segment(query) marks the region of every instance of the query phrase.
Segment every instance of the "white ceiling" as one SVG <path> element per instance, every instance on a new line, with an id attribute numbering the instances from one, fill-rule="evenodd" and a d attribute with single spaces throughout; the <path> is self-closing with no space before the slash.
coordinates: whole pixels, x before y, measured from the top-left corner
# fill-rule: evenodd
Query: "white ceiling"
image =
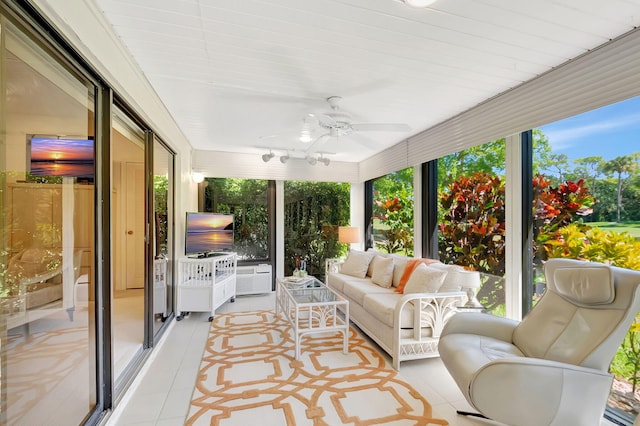
<path id="1" fill-rule="evenodd" d="M 310 146 L 298 140 L 307 113 L 323 114 L 330 110 L 325 98 L 341 95 L 343 111 L 349 112 L 353 123 L 408 123 L 411 132 L 361 132 L 337 138 L 326 138 L 312 145 L 311 151 L 325 151 L 332 160 L 357 162 L 516 86 L 629 31 L 640 24 L 640 0 L 439 0 L 428 9 L 415 9 L 395 0 L 95 0 L 195 149 L 263 154 L 271 147 L 277 155 L 289 150 L 292 156 L 303 157 Z M 327 132 L 313 124 L 314 138 Z"/>

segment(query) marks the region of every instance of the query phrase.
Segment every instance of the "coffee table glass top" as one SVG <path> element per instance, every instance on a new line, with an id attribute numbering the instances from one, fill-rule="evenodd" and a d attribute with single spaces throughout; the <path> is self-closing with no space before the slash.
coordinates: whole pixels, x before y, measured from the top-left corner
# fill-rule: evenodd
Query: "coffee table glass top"
<path id="1" fill-rule="evenodd" d="M 283 279 L 282 282 L 287 291 L 295 301 L 298 304 L 312 303 L 335 302 L 343 300 L 340 296 L 326 287 L 326 285 L 311 275 L 303 279 Z"/>
<path id="2" fill-rule="evenodd" d="M 297 304 L 315 303 L 332 302 L 336 302 L 344 299 L 329 289 L 324 285 L 321 286 L 305 288 L 287 288 L 288 291 Z"/>

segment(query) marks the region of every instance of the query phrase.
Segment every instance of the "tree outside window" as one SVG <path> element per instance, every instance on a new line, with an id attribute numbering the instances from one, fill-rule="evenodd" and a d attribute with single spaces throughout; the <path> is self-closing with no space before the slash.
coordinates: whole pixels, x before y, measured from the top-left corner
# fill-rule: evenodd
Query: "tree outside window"
<path id="1" fill-rule="evenodd" d="M 375 249 L 389 253 L 397 253 L 408 256 L 414 256 L 414 211 L 413 166 L 373 180 L 373 208 L 372 225 L 374 244 Z"/>

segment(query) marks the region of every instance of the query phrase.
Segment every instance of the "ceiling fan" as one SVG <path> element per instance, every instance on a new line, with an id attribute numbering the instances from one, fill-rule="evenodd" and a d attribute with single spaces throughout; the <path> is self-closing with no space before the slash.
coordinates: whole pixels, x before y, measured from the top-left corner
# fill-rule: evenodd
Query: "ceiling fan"
<path id="1" fill-rule="evenodd" d="M 317 137 L 307 149 L 307 152 L 313 151 L 317 144 L 330 137 L 337 138 L 355 133 L 364 132 L 407 132 L 411 131 L 411 127 L 407 124 L 403 123 L 353 123 L 350 115 L 341 109 L 342 98 L 339 96 L 332 96 L 326 99 L 330 107 L 330 111 L 323 114 L 310 114 L 305 118 L 300 140 L 304 142 L 305 138 L 309 143 L 311 133 L 308 124 L 315 122 L 320 128 L 325 130 L 326 132 Z"/>

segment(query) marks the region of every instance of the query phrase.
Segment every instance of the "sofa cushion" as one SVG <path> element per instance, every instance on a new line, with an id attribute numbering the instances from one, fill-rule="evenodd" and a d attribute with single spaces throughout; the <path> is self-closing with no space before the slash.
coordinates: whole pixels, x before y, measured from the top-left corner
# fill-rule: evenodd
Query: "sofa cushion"
<path id="1" fill-rule="evenodd" d="M 384 258 L 380 256 L 377 256 L 373 259 L 372 264 L 375 260 L 375 263 L 371 277 L 372 282 L 377 285 L 384 288 L 391 288 L 393 276 L 394 268 L 393 258 Z"/>
<path id="2" fill-rule="evenodd" d="M 415 293 L 433 293 L 437 292 L 443 284 L 446 276 L 447 276 L 447 271 L 430 267 L 424 264 L 419 264 L 415 270 L 412 273 L 404 288 L 404 294 Z"/>
<path id="3" fill-rule="evenodd" d="M 340 272 L 344 274 L 359 278 L 364 278 L 367 273 L 368 267 L 372 257 L 371 254 L 364 252 L 356 250 L 351 250 L 348 255 L 346 260 L 341 266 Z"/>
<path id="4" fill-rule="evenodd" d="M 393 327 L 394 313 L 396 305 L 402 296 L 402 295 L 391 291 L 388 293 L 372 293 L 368 294 L 364 297 L 363 308 L 375 318 L 390 327 Z M 407 328 L 411 327 L 413 320 L 413 310 L 408 307 L 402 311 L 404 312 L 401 318 L 401 327 Z"/>
<path id="5" fill-rule="evenodd" d="M 326 283 L 328 287 L 335 290 L 340 293 L 343 293 L 343 288 L 346 277 L 353 278 L 346 275 L 344 275 L 338 272 L 328 272 L 326 279 Z"/>
<path id="6" fill-rule="evenodd" d="M 383 288 L 374 284 L 368 279 L 361 279 L 351 278 L 347 280 L 346 279 L 343 287 L 343 294 L 354 302 L 362 306 L 363 306 L 364 297 L 368 294 L 375 293 L 393 294 L 393 290 Z"/>
<path id="7" fill-rule="evenodd" d="M 447 274 L 443 283 L 438 292 L 456 292 L 462 290 L 460 277 L 459 272 L 465 270 L 462 266 L 450 264 L 439 263 L 435 263 L 429 266 L 431 267 L 447 271 Z"/>

